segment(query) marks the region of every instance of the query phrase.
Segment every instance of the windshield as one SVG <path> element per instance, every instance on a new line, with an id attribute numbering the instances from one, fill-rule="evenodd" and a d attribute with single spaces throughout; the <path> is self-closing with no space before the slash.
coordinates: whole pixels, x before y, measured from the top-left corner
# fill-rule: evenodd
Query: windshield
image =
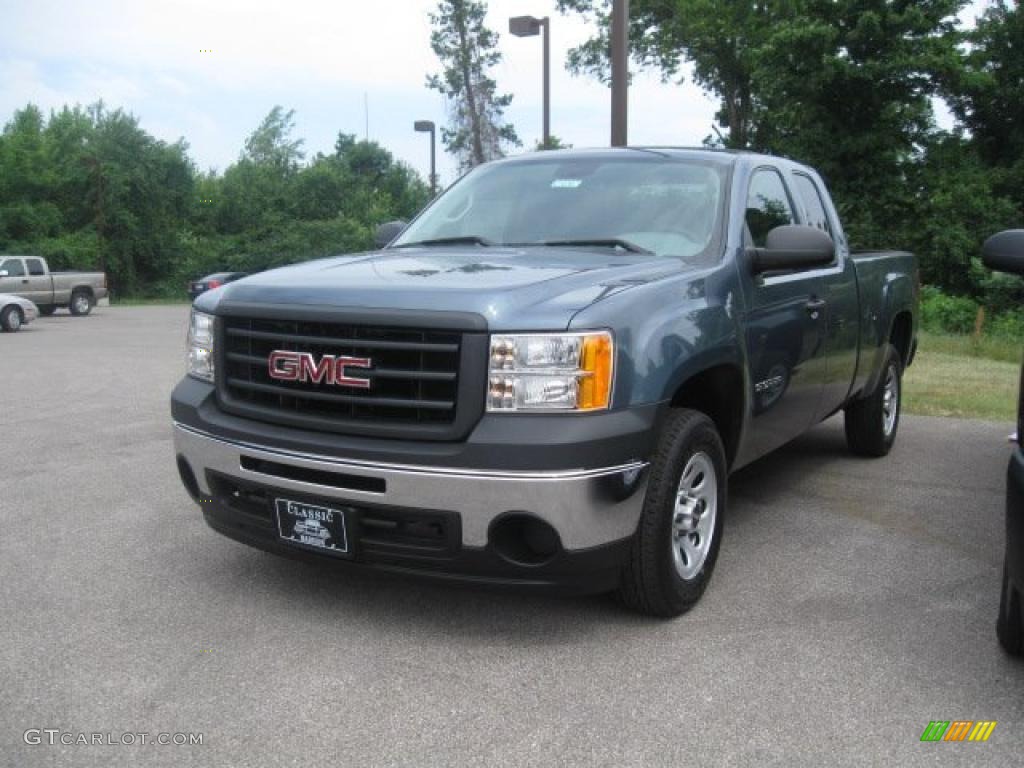
<path id="1" fill-rule="evenodd" d="M 727 168 L 720 163 L 689 159 L 667 159 L 663 157 L 570 158 L 553 156 L 550 160 L 482 165 L 456 184 L 409 226 L 392 247 L 464 240 L 485 245 L 565 245 L 620 248 L 695 261 L 716 260 Z"/>

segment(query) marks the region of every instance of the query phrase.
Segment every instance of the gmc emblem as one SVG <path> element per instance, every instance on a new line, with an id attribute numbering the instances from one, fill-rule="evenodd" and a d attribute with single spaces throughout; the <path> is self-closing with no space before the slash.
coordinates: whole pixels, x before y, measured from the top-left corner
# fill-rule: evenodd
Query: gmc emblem
<path id="1" fill-rule="evenodd" d="M 276 350 L 270 354 L 268 361 L 269 376 L 274 380 L 325 383 L 338 386 L 366 389 L 371 388 L 371 379 L 347 376 L 346 368 L 370 368 L 372 359 L 346 356 L 323 355 L 317 362 L 312 354 L 292 351 Z"/>

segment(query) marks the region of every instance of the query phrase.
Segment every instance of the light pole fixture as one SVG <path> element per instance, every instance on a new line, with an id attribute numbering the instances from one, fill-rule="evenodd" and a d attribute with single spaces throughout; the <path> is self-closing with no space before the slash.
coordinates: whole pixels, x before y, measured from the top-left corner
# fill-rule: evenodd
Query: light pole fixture
<path id="1" fill-rule="evenodd" d="M 611 84 L 611 146 L 627 146 L 628 82 L 629 28 L 629 0 L 613 0 L 611 38 L 612 73 Z"/>
<path id="2" fill-rule="evenodd" d="M 515 36 L 522 37 L 537 36 L 543 29 L 543 128 L 542 143 L 546 148 L 550 139 L 550 17 L 537 18 L 528 16 L 509 18 L 509 33 Z"/>
<path id="3" fill-rule="evenodd" d="M 435 198 L 436 194 L 437 179 L 436 172 L 436 129 L 434 121 L 424 120 L 420 120 L 414 122 L 414 128 L 416 132 L 430 133 L 430 178 L 431 196 Z"/>

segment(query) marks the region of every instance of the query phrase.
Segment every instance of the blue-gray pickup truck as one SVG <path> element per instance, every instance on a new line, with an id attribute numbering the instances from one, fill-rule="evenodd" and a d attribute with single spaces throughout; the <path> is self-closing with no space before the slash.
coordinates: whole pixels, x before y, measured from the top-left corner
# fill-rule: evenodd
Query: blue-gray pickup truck
<path id="1" fill-rule="evenodd" d="M 849 447 L 858 454 L 883 457 L 893 444 L 899 423 L 902 373 L 915 357 L 919 287 L 915 258 L 903 252 L 852 253 L 822 179 L 809 167 L 771 156 L 708 150 L 626 148 L 536 153 L 480 166 L 462 178 L 378 251 L 319 260 L 262 273 L 204 294 L 194 303 L 188 335 L 187 374 L 172 395 L 175 447 L 181 479 L 211 528 L 227 536 L 281 555 L 466 581 L 587 592 L 617 591 L 628 606 L 650 615 L 677 616 L 698 601 L 709 580 L 720 548 L 730 474 L 843 410 Z M 293 532 L 313 518 L 330 534 L 298 545 Z"/>

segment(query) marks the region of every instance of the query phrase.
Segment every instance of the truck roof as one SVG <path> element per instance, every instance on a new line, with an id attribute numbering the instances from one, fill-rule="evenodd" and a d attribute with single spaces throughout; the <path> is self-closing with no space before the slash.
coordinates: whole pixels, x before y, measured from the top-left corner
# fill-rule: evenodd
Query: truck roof
<path id="1" fill-rule="evenodd" d="M 713 160 L 726 165 L 734 165 L 742 159 L 753 164 L 764 162 L 797 166 L 801 164 L 784 157 L 742 150 L 719 148 L 672 146 L 630 146 L 597 148 L 565 149 L 526 153 L 501 159 L 497 163 L 509 163 L 540 162 L 546 159 L 550 159 L 552 155 L 581 158 L 592 158 L 613 157 L 636 153 L 660 156 L 666 159 L 682 159 L 699 157 L 706 160 Z"/>

